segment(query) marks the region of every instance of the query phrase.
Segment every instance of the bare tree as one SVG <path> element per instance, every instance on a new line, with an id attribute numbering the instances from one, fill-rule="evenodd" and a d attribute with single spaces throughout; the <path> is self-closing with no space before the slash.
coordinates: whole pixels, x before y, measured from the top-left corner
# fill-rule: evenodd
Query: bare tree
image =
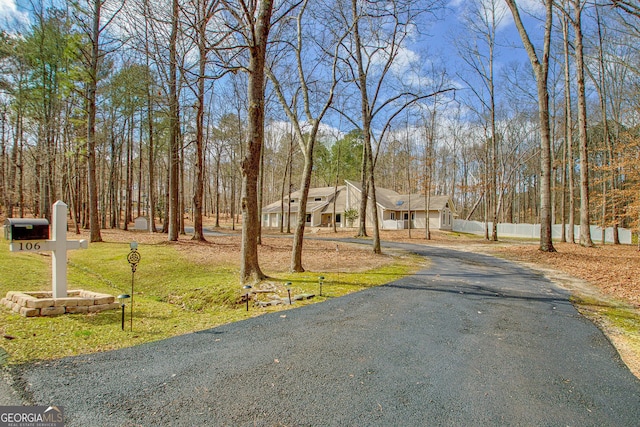
<path id="1" fill-rule="evenodd" d="M 638 4 L 637 0 L 612 0 L 611 4 L 615 7 L 620 9 L 629 14 L 638 18 L 640 18 L 640 4 Z"/>
<path id="2" fill-rule="evenodd" d="M 236 21 L 233 29 L 241 39 L 241 44 L 249 54 L 248 65 L 244 68 L 248 75 L 248 134 L 247 149 L 242 164 L 243 181 L 242 186 L 242 213 L 243 223 L 241 249 L 242 255 L 240 273 L 242 283 L 257 282 L 266 277 L 259 266 L 258 251 L 258 239 L 260 231 L 260 224 L 258 200 L 258 180 L 262 147 L 264 140 L 264 125 L 265 103 L 264 97 L 266 53 L 274 5 L 272 0 L 251 1 L 245 0 L 221 0 L 227 12 Z"/>
<path id="3" fill-rule="evenodd" d="M 392 120 L 406 108 L 416 102 L 434 94 L 425 95 L 422 87 L 416 90 L 409 87 L 394 87 L 394 83 L 400 85 L 394 68 L 401 53 L 405 52 L 407 39 L 411 33 L 420 15 L 435 8 L 440 3 L 436 1 L 428 1 L 420 8 L 414 8 L 411 1 L 397 0 L 386 3 L 367 3 L 351 0 L 337 8 L 338 20 L 351 32 L 351 37 L 345 40 L 343 51 L 346 73 L 356 89 L 360 112 L 359 123 L 354 120 L 346 111 L 341 114 L 362 130 L 363 142 L 362 181 L 362 197 L 359 212 L 360 225 L 358 235 L 366 236 L 367 205 L 371 206 L 371 219 L 373 227 L 373 253 L 381 253 L 376 189 L 374 173 L 377 151 L 373 149 L 374 143 L 384 140 L 384 133 L 390 129 Z M 379 136 L 374 135 L 373 127 L 375 119 L 381 121 L 380 125 L 383 130 Z"/>
<path id="4" fill-rule="evenodd" d="M 87 10 L 81 11 L 89 18 L 84 27 L 90 41 L 90 50 L 85 55 L 88 76 L 87 89 L 87 141 L 89 216 L 90 242 L 101 242 L 98 202 L 97 169 L 96 162 L 96 118 L 97 108 L 96 97 L 100 63 L 105 53 L 101 48 L 101 35 L 108 25 L 117 14 L 118 10 L 112 11 L 111 16 L 105 24 L 101 23 L 101 15 L 105 0 L 87 0 Z"/>
<path id="5" fill-rule="evenodd" d="M 181 145 L 180 140 L 180 112 L 178 94 L 178 70 L 177 43 L 179 27 L 179 20 L 180 8 L 178 0 L 172 0 L 171 27 L 171 31 L 169 43 L 169 124 L 169 153 L 168 216 L 168 241 L 178 241 L 180 221 L 178 217 L 183 215 L 180 211 L 179 194 L 179 167 L 180 149 Z"/>
<path id="6" fill-rule="evenodd" d="M 545 15 L 544 38 L 542 57 L 539 57 L 520 16 L 519 8 L 515 0 L 505 0 L 511 11 L 518 31 L 532 66 L 536 79 L 541 140 L 540 141 L 541 180 L 540 203 L 540 219 L 541 225 L 540 250 L 547 252 L 556 252 L 552 242 L 551 205 L 551 139 L 549 107 L 548 77 L 549 69 L 549 61 L 553 15 L 553 0 L 545 0 Z"/>
<path id="7" fill-rule="evenodd" d="M 194 105 L 196 111 L 195 152 L 195 178 L 193 200 L 193 210 L 194 232 L 192 240 L 206 241 L 203 231 L 203 219 L 205 168 L 205 94 L 205 83 L 207 79 L 207 68 L 209 61 L 208 57 L 211 50 L 215 49 L 224 37 L 224 33 L 217 32 L 220 36 L 213 41 L 208 28 L 209 24 L 216 15 L 219 4 L 217 0 L 213 1 L 193 0 L 188 3 L 189 7 L 183 12 L 191 31 L 191 37 L 198 53 L 197 69 L 195 73 L 196 83 L 194 93 L 196 99 Z"/>
<path id="8" fill-rule="evenodd" d="M 487 151 L 490 165 L 487 169 L 489 173 L 488 192 L 490 196 L 487 200 L 491 213 L 492 221 L 491 240 L 498 241 L 497 227 L 498 223 L 498 189 L 497 184 L 498 158 L 498 140 L 496 132 L 496 92 L 495 77 L 496 37 L 497 29 L 505 15 L 505 11 L 499 7 L 499 0 L 477 1 L 469 2 L 469 8 L 465 18 L 466 27 L 470 33 L 471 37 L 458 37 L 455 41 L 462 59 L 481 80 L 482 85 L 477 85 L 468 81 L 468 86 L 483 106 L 483 117 L 488 114 L 489 140 L 490 146 Z"/>
<path id="9" fill-rule="evenodd" d="M 564 105 L 565 125 L 565 156 L 568 160 L 563 169 L 563 177 L 566 173 L 568 182 L 569 206 L 568 237 L 569 243 L 575 243 L 574 231 L 575 219 L 574 220 L 575 212 L 574 179 L 573 167 L 569 166 L 567 171 L 566 165 L 573 165 L 573 132 L 571 84 L 571 75 L 569 29 L 568 17 L 562 14 L 561 24 L 563 39 L 564 73 L 564 93 L 565 101 Z"/>
<path id="10" fill-rule="evenodd" d="M 294 130 L 304 158 L 304 167 L 300 187 L 301 194 L 294 238 L 290 270 L 294 272 L 303 272 L 302 259 L 302 253 L 304 234 L 306 222 L 306 209 L 313 168 L 313 154 L 321 122 L 333 101 L 335 89 L 338 83 L 337 68 L 339 46 L 346 34 L 339 35 L 337 39 L 329 41 L 330 46 L 318 46 L 314 49 L 319 58 L 310 58 L 310 52 L 314 51 L 313 44 L 322 43 L 319 32 L 315 34 L 316 40 L 309 40 L 307 32 L 309 27 L 309 22 L 305 22 L 306 14 L 312 12 L 308 10 L 309 0 L 303 0 L 295 20 L 295 40 L 290 43 L 284 43 L 292 47 L 295 64 L 296 74 L 288 76 L 287 81 L 294 84 L 288 100 L 281 78 L 276 75 L 273 69 L 267 67 L 266 72 L 273 84 L 278 98 Z M 316 64 L 322 61 L 328 50 L 331 51 L 330 76 L 325 83 L 316 75 L 317 69 Z M 302 100 L 301 110 L 306 120 L 306 128 L 299 118 L 297 109 L 300 96 Z M 316 23 L 311 23 L 312 29 Z"/>
<path id="11" fill-rule="evenodd" d="M 580 245 L 588 247 L 593 247 L 590 230 L 589 199 L 589 164 L 588 149 L 587 126 L 587 108 L 585 82 L 585 71 L 583 46 L 582 23 L 582 13 L 586 2 L 582 0 L 569 0 L 573 7 L 573 19 L 570 19 L 574 30 L 574 53 L 576 65 L 577 88 L 578 104 L 578 125 L 580 148 Z"/>

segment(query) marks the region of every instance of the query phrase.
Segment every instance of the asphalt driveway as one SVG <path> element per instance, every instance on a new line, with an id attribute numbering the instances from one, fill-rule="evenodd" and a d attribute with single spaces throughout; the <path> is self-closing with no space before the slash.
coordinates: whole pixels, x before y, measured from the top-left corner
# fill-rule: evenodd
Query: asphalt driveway
<path id="1" fill-rule="evenodd" d="M 294 310 L 270 314 L 213 329 L 122 350 L 25 366 L 17 375 L 32 404 L 64 406 L 68 426 L 368 426 L 506 425 L 549 426 L 636 426 L 640 424 L 640 381 L 630 373 L 604 335 L 572 307 L 566 293 L 535 272 L 493 257 L 415 245 L 410 248 L 432 260 L 430 268 L 397 282 Z"/>

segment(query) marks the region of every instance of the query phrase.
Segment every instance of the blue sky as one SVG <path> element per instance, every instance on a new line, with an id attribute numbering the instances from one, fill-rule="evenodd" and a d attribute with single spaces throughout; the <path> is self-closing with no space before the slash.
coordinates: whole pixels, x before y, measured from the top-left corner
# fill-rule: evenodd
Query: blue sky
<path id="1" fill-rule="evenodd" d="M 430 35 L 425 38 L 416 38 L 414 46 L 408 46 L 404 51 L 396 68 L 398 73 L 404 74 L 402 68 L 409 68 L 411 62 L 428 63 L 435 58 L 433 62 L 442 63 L 449 71 L 450 78 L 456 80 L 458 85 L 462 85 L 455 73 L 462 69 L 461 62 L 452 41 L 454 37 L 464 36 L 463 12 L 470 2 L 462 0 L 450 0 L 447 4 L 447 8 L 438 15 L 444 19 L 436 21 L 431 20 L 430 25 L 426 32 Z M 502 11 L 504 16 L 497 35 L 501 46 L 496 53 L 496 73 L 498 77 L 501 68 L 514 61 L 522 63 L 524 67 L 530 67 L 519 36 L 515 28 L 511 14 L 503 0 L 498 0 L 496 4 Z M 20 5 L 28 5 L 27 0 L 0 0 L 0 28 L 10 28 L 28 22 L 28 15 L 20 10 Z M 541 4 L 539 0 L 519 0 L 518 4 L 524 9 L 522 14 L 537 46 L 535 34 L 540 35 L 539 24 L 529 17 L 527 11 L 540 12 Z M 420 82 L 429 77 L 420 76 Z M 487 2 L 492 0 L 479 0 Z M 424 72 L 427 67 L 422 67 Z"/>
<path id="2" fill-rule="evenodd" d="M 8 26 L 12 26 L 16 22 L 27 22 L 27 15 L 19 11 L 16 5 L 16 0 L 0 0 L 0 28 L 4 28 Z"/>

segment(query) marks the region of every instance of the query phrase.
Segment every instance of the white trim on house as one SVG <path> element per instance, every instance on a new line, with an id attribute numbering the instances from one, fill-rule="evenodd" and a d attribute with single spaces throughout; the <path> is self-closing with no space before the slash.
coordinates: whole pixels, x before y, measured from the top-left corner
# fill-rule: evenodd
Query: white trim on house
<path id="1" fill-rule="evenodd" d="M 315 188 L 310 189 L 306 208 L 307 218 L 306 226 L 314 227 L 333 226 L 333 212 L 335 203 L 336 227 L 342 227 L 352 226 L 356 224 L 346 224 L 344 212 L 351 209 L 359 210 L 362 191 L 360 185 L 353 181 L 346 180 L 344 186 Z M 378 188 L 376 192 L 376 198 L 378 210 L 378 222 L 381 229 L 404 229 L 409 228 L 409 218 L 411 218 L 411 228 L 422 229 L 426 228 L 426 220 L 425 209 L 426 203 L 425 196 L 420 194 L 402 195 L 392 190 L 382 188 Z M 278 201 L 264 207 L 262 211 L 262 226 L 269 228 L 279 228 L 281 219 L 286 224 L 290 204 L 291 211 L 290 225 L 295 226 L 299 209 L 300 191 L 296 191 L 284 199 L 284 204 Z M 457 216 L 454 206 L 449 196 L 430 196 L 429 207 L 429 225 L 431 229 L 452 230 L 453 221 Z M 372 219 L 371 198 L 367 211 L 366 226 L 372 226 Z M 284 205 L 284 214 L 281 210 Z"/>

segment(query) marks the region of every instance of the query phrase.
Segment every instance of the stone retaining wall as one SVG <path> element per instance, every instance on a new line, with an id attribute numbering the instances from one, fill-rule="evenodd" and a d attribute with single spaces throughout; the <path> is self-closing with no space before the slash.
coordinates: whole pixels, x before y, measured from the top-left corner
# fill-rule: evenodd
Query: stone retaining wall
<path id="1" fill-rule="evenodd" d="M 110 295 L 82 290 L 72 290 L 67 292 L 68 296 L 65 298 L 52 298 L 52 292 L 28 292 L 10 291 L 0 302 L 8 308 L 25 317 L 52 316 L 64 314 L 83 313 L 95 313 L 107 310 L 116 309 L 120 308 L 120 304 L 115 302 L 115 297 Z"/>

